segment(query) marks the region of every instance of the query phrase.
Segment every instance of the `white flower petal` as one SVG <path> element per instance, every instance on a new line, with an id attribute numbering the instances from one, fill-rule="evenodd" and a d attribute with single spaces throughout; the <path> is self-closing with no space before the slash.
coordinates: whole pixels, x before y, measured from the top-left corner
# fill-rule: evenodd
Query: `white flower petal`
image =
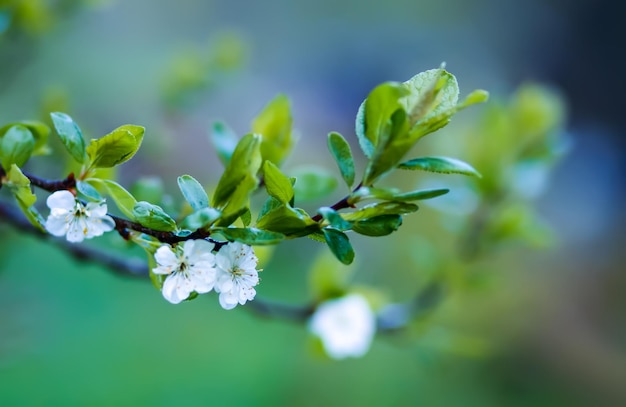
<path id="1" fill-rule="evenodd" d="M 153 269 L 154 272 L 158 274 L 169 274 L 175 270 L 179 267 L 179 262 L 178 258 L 169 245 L 163 245 L 157 249 L 154 256 L 158 266 L 156 269 Z M 159 271 L 156 270 L 159 269 Z"/>
<path id="2" fill-rule="evenodd" d="M 46 202 L 48 207 L 52 209 L 57 208 L 66 209 L 64 210 L 70 211 L 74 208 L 76 204 L 76 200 L 73 194 L 65 189 L 61 191 L 57 191 L 53 193 L 47 198 Z"/>
<path id="3" fill-rule="evenodd" d="M 181 302 L 184 298 L 179 297 L 177 288 L 178 282 L 178 276 L 174 274 L 167 277 L 163 284 L 162 291 L 164 298 L 173 304 L 177 304 Z"/>
<path id="4" fill-rule="evenodd" d="M 347 357 L 359 357 L 364 355 L 368 350 L 375 333 L 375 317 L 367 302 L 362 296 L 353 294 L 345 297 L 325 302 L 318 307 L 310 320 L 309 329 L 322 340 L 325 350 L 332 358 L 341 359 Z"/>
<path id="5" fill-rule="evenodd" d="M 236 307 L 236 306 L 238 302 L 236 297 L 233 293 L 229 291 L 230 292 L 224 292 L 220 293 L 219 298 L 220 305 L 221 305 L 223 309 L 230 310 Z"/>
<path id="6" fill-rule="evenodd" d="M 87 212 L 88 212 L 90 217 L 101 218 L 99 217 L 104 217 L 107 213 L 108 209 L 106 203 L 102 202 L 97 203 L 95 202 L 88 202 L 85 208 Z"/>
<path id="7" fill-rule="evenodd" d="M 45 226 L 46 230 L 51 234 L 55 236 L 64 236 L 67 232 L 69 224 L 68 220 L 64 217 L 52 216 L 51 214 L 46 221 Z"/>
<path id="8" fill-rule="evenodd" d="M 75 217 L 69 222 L 68 231 L 67 229 L 66 239 L 70 242 L 74 243 L 83 241 L 87 233 L 88 229 L 84 218 L 80 217 Z"/>
<path id="9" fill-rule="evenodd" d="M 114 220 L 109 216 L 105 216 L 97 218 L 90 217 L 86 219 L 87 227 L 88 229 L 86 237 L 89 238 L 97 236 L 101 236 L 105 232 L 113 230 L 115 226 Z"/>

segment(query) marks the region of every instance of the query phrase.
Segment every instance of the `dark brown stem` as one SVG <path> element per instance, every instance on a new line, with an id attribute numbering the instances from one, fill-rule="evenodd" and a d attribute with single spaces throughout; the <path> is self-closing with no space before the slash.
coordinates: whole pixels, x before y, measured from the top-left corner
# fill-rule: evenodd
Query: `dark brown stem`
<path id="1" fill-rule="evenodd" d="M 332 205 L 330 208 L 336 211 L 343 209 L 350 208 L 354 208 L 354 205 L 353 205 L 348 202 L 349 200 L 350 195 L 343 198 L 339 201 Z M 321 221 L 323 217 L 319 212 L 318 214 L 314 215 L 311 219 L 317 222 Z M 357 191 L 357 190 L 361 188 L 362 184 L 359 184 L 353 191 L 353 193 Z"/>

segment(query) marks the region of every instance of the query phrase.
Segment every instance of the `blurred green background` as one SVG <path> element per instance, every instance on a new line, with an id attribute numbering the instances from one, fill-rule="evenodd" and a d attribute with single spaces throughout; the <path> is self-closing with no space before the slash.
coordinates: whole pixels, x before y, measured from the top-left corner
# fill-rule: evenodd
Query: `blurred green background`
<path id="1" fill-rule="evenodd" d="M 379 335 L 365 358 L 335 362 L 322 355 L 302 324 L 258 317 L 244 307 L 224 312 L 213 295 L 173 307 L 147 282 L 117 277 L 97 265 L 77 262 L 53 245 L 29 237 L 0 222 L 0 405 L 413 405 L 446 406 L 626 406 L 626 308 L 625 293 L 624 138 L 620 118 L 624 84 L 618 77 L 626 68 L 623 50 L 625 2 L 452 0 L 433 2 L 398 0 L 365 3 L 349 0 L 294 2 L 279 0 L 241 3 L 222 1 L 86 1 L 0 0 L 0 122 L 44 117 L 51 110 L 66 110 L 89 137 L 99 137 L 124 122 L 148 127 L 141 152 L 119 172 L 125 186 L 144 176 L 162 176 L 166 192 L 176 196 L 175 178 L 187 172 L 208 185 L 217 181 L 221 168 L 207 137 L 211 120 L 224 120 L 240 135 L 248 131 L 251 119 L 279 91 L 292 99 L 299 142 L 286 168 L 317 163 L 335 170 L 325 146 L 326 133 L 334 129 L 352 140 L 356 109 L 372 87 L 387 80 L 405 80 L 444 61 L 459 80 L 462 95 L 478 87 L 491 91 L 493 103 L 506 101 L 520 84 L 535 80 L 559 89 L 569 106 L 570 153 L 557 165 L 544 195 L 536 202 L 538 215 L 551 227 L 554 244 L 546 251 L 513 242 L 498 248 L 490 258 L 467 266 L 456 260 L 453 280 L 439 305 L 405 332 Z M 408 217 L 399 233 L 382 239 L 353 238 L 357 254 L 356 283 L 379 287 L 390 301 L 405 301 L 432 279 L 431 248 L 457 232 L 426 204 L 418 214 Z M 264 268 L 258 297 L 305 304 L 311 297 L 307 287 L 308 270 L 323 247 L 309 240 L 282 244 Z M 469 143 L 484 105 L 462 113 L 422 151 L 470 160 L 457 143 Z M 65 176 L 51 158 L 29 169 L 51 178 Z M 465 186 L 469 180 L 434 176 L 437 186 Z M 415 186 L 420 176 L 411 173 L 395 181 Z M 460 199 L 454 206 L 456 220 L 471 203 Z M 120 250 L 119 238 L 100 241 Z"/>

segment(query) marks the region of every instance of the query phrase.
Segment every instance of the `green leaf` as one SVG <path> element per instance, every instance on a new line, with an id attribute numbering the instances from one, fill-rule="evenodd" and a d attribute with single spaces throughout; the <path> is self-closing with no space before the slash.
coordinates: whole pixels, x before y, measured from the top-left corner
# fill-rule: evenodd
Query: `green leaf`
<path id="1" fill-rule="evenodd" d="M 217 231 L 230 241 L 236 241 L 250 245 L 273 245 L 285 239 L 285 234 L 254 228 L 222 228 Z"/>
<path id="2" fill-rule="evenodd" d="M 340 230 L 351 230 L 351 223 L 344 220 L 338 212 L 329 207 L 322 207 L 317 210 L 329 224 L 334 228 Z"/>
<path id="3" fill-rule="evenodd" d="M 402 224 L 402 215 L 383 215 L 357 221 L 352 224 L 352 229 L 357 233 L 368 236 L 385 236 L 390 234 L 397 230 Z"/>
<path id="4" fill-rule="evenodd" d="M 304 166 L 295 168 L 291 171 L 291 175 L 296 179 L 294 186 L 294 190 L 295 196 L 298 202 L 310 201 L 320 199 L 325 197 L 332 193 L 337 186 L 338 183 L 336 178 L 324 168 L 315 166 Z"/>
<path id="5" fill-rule="evenodd" d="M 231 195 L 228 202 L 222 210 L 222 216 L 218 223 L 221 226 L 227 226 L 233 223 L 238 218 L 241 216 L 245 218 L 248 211 L 249 213 L 249 200 L 250 194 L 258 187 L 258 179 L 254 175 L 247 174 L 236 187 L 234 191 Z"/>
<path id="6" fill-rule="evenodd" d="M 35 140 L 29 129 L 21 125 L 16 125 L 9 128 L 0 139 L 0 160 L 5 168 L 9 168 L 12 164 L 16 164 L 19 167 L 26 163 L 34 151 L 35 144 Z"/>
<path id="7" fill-rule="evenodd" d="M 458 174 L 474 176 L 481 178 L 481 174 L 470 165 L 460 160 L 447 157 L 420 157 L 401 163 L 398 168 L 409 170 L 419 170 L 437 173 L 450 174 Z"/>
<path id="8" fill-rule="evenodd" d="M 418 210 L 418 206 L 414 204 L 402 202 L 381 202 L 367 205 L 360 209 L 350 213 L 344 213 L 342 217 L 348 221 L 357 221 L 371 218 L 383 215 L 402 215 L 414 212 Z"/>
<path id="9" fill-rule="evenodd" d="M 189 175 L 183 175 L 177 178 L 178 185 L 184 197 L 191 207 L 195 211 L 208 207 L 209 199 L 206 192 L 200 183 L 196 179 Z"/>
<path id="10" fill-rule="evenodd" d="M 13 163 L 6 173 L 6 178 L 5 183 L 9 188 L 15 197 L 20 208 L 31 223 L 41 231 L 45 232 L 44 220 L 35 207 L 33 206 L 37 199 L 31 190 L 30 181 L 21 171 L 19 167 L 14 164 Z"/>
<path id="11" fill-rule="evenodd" d="M 144 201 L 140 201 L 133 207 L 133 216 L 141 225 L 159 231 L 172 231 L 176 229 L 176 224 L 174 220 L 158 206 Z"/>
<path id="12" fill-rule="evenodd" d="M 212 224 L 221 217 L 221 212 L 213 208 L 206 207 L 198 210 L 189 215 L 182 221 L 181 226 L 188 229 L 195 230 L 204 228 Z"/>
<path id="13" fill-rule="evenodd" d="M 273 162 L 266 160 L 263 165 L 263 170 L 265 185 L 268 194 L 283 204 L 288 204 L 294 197 L 294 191 L 291 182 L 287 176 L 283 174 L 277 166 Z"/>
<path id="14" fill-rule="evenodd" d="M 330 228 L 324 228 L 323 231 L 327 244 L 331 251 L 340 262 L 347 265 L 353 262 L 355 254 L 353 249 L 346 234 L 338 230 Z"/>
<path id="15" fill-rule="evenodd" d="M 130 219 L 134 219 L 134 208 L 137 203 L 136 199 L 129 192 L 116 182 L 97 178 L 89 178 L 84 181 L 92 185 L 101 193 L 112 198 L 118 208 L 124 215 Z"/>
<path id="16" fill-rule="evenodd" d="M 398 110 L 404 108 L 400 102 L 400 98 L 408 93 L 406 88 L 402 84 L 395 82 L 388 82 L 380 85 L 372 90 L 366 99 L 361 105 L 357 114 L 356 129 L 356 133 L 361 147 L 366 157 L 372 159 L 376 150 L 380 147 L 381 144 L 385 144 L 388 137 L 391 116 Z"/>
<path id="17" fill-rule="evenodd" d="M 30 180 L 25 176 L 17 165 L 12 164 L 6 174 L 6 184 L 11 190 L 19 203 L 25 207 L 30 207 L 36 202 L 37 198 L 33 193 L 30 186 L 31 186 Z"/>
<path id="18" fill-rule="evenodd" d="M 36 121 L 22 121 L 8 124 L 0 128 L 0 137 L 5 134 L 7 130 L 16 125 L 20 125 L 27 128 L 31 133 L 34 138 L 35 143 L 32 155 L 42 155 L 49 154 L 50 150 L 47 144 L 50 131 L 50 128 L 44 123 Z"/>
<path id="19" fill-rule="evenodd" d="M 79 163 L 84 163 L 86 156 L 85 144 L 82 133 L 79 127 L 70 116 L 60 112 L 52 112 L 50 115 L 56 130 L 62 142 L 72 157 Z"/>
<path id="20" fill-rule="evenodd" d="M 218 208 L 223 208 L 228 202 L 233 194 L 246 178 L 251 176 L 255 179 L 261 165 L 261 155 L 260 151 L 261 137 L 255 134 L 248 134 L 241 139 L 237 145 L 229 163 L 218 183 L 212 199 L 212 206 Z M 253 187 L 249 192 L 256 188 L 257 182 L 252 186 L 248 181 L 246 188 Z"/>
<path id="21" fill-rule="evenodd" d="M 457 104 L 459 93 L 458 84 L 454 76 L 442 68 L 438 68 L 419 73 L 404 83 L 405 86 L 409 91 L 408 95 L 402 100 L 409 115 L 412 127 L 419 122 L 427 121 L 430 118 L 455 108 Z"/>
<path id="22" fill-rule="evenodd" d="M 351 188 L 354 182 L 355 176 L 355 166 L 350 146 L 343 136 L 340 134 L 332 131 L 328 136 L 328 147 L 338 166 L 341 174 L 348 187 Z"/>
<path id="23" fill-rule="evenodd" d="M 455 113 L 473 104 L 483 102 L 488 99 L 488 93 L 482 90 L 474 91 L 467 96 L 463 102 L 458 103 L 459 89 L 456 78 L 450 73 L 441 68 L 420 73 L 404 83 L 411 91 L 410 96 L 405 98 L 406 108 L 410 115 L 411 126 L 410 138 L 416 141 L 422 137 L 439 129 L 448 124 Z"/>
<path id="24" fill-rule="evenodd" d="M 281 233 L 291 236 L 304 236 L 311 233 L 319 228 L 319 224 L 310 218 L 304 211 L 283 205 L 274 208 L 258 219 L 256 226 L 258 228 Z"/>
<path id="25" fill-rule="evenodd" d="M 217 153 L 218 157 L 224 166 L 227 166 L 236 147 L 238 142 L 238 139 L 235 133 L 225 124 L 221 122 L 214 122 L 211 137 L 211 141 Z"/>
<path id="26" fill-rule="evenodd" d="M 96 202 L 102 201 L 103 199 L 102 195 L 98 191 L 97 189 L 87 182 L 78 180 L 76 183 L 76 187 L 78 191 L 85 197 L 90 200 Z"/>
<path id="27" fill-rule="evenodd" d="M 86 150 L 91 162 L 90 166 L 93 168 L 110 168 L 127 161 L 135 155 L 141 145 L 145 131 L 144 127 L 133 125 L 123 125 L 114 130 L 110 133 L 98 139 L 92 139 Z"/>
<path id="28" fill-rule="evenodd" d="M 394 195 L 392 200 L 397 201 L 411 201 L 431 199 L 440 196 L 447 194 L 449 191 L 449 189 L 443 188 L 439 188 L 439 189 L 419 190 Z"/>
<path id="29" fill-rule="evenodd" d="M 292 135 L 292 119 L 289 99 L 284 95 L 279 95 L 274 98 L 254 120 L 252 124 L 252 132 L 262 135 L 261 153 L 263 161 L 268 160 L 280 166 L 293 147 L 294 141 Z"/>

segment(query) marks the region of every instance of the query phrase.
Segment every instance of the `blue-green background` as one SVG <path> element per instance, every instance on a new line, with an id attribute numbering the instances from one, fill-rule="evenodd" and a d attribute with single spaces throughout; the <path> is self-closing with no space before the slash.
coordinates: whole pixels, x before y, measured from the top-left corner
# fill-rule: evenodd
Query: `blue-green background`
<path id="1" fill-rule="evenodd" d="M 373 86 L 387 80 L 402 80 L 444 62 L 458 78 L 463 94 L 475 88 L 487 88 L 495 99 L 504 98 L 524 81 L 542 81 L 560 89 L 569 102 L 572 151 L 556 170 L 549 190 L 538 203 L 539 212 L 556 231 L 559 243 L 550 253 L 522 249 L 506 251 L 490 265 L 490 277 L 483 287 L 449 297 L 428 323 L 407 335 L 380 335 L 365 358 L 334 362 L 322 356 L 302 324 L 259 318 L 244 308 L 222 311 L 213 294 L 178 306 L 169 305 L 148 282 L 117 277 L 96 265 L 76 262 L 54 246 L 19 233 L 0 222 L 0 405 L 306 405 L 547 406 L 625 405 L 626 354 L 624 248 L 624 165 L 622 111 L 624 59 L 623 2 L 462 0 L 361 2 L 345 0 L 306 2 L 272 0 L 261 2 L 127 0 L 94 2 L 63 10 L 43 33 L 33 37 L 5 36 L 0 43 L 0 118 L 2 123 L 40 115 L 41 100 L 60 91 L 70 113 L 90 136 L 96 137 L 123 123 L 134 123 L 148 127 L 143 149 L 119 174 L 126 183 L 145 175 L 162 175 L 169 193 L 175 194 L 175 177 L 186 172 L 208 184 L 216 182 L 221 169 L 205 136 L 211 119 L 223 119 L 241 135 L 248 130 L 251 118 L 279 91 L 290 95 L 300 139 L 294 157 L 285 165 L 331 163 L 325 148 L 325 134 L 334 129 L 352 138 L 355 109 Z M 427 211 L 407 218 L 401 232 L 376 242 L 356 238 L 359 279 L 366 284 L 384 283 L 389 297 L 397 302 L 410 296 L 419 272 L 409 260 L 421 252 L 416 236 L 442 233 Z M 236 72 L 220 74 L 211 87 L 200 91 L 191 104 L 178 110 L 164 107 L 162 93 L 170 63 L 187 47 L 202 47 L 225 31 L 237 34 L 247 46 L 245 62 Z M 306 273 L 321 245 L 308 241 L 286 244 L 265 267 L 257 295 L 301 304 L 309 299 Z M 464 127 L 481 107 L 463 113 L 441 137 L 464 137 Z M 59 168 L 43 175 L 62 177 Z"/>

